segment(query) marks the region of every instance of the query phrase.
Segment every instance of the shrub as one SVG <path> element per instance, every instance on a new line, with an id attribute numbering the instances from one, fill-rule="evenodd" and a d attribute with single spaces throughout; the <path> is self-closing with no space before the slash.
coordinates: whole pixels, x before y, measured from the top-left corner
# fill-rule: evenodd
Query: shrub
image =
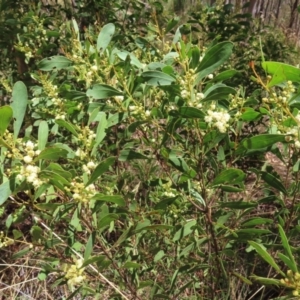
<path id="1" fill-rule="evenodd" d="M 274 290 L 261 291 L 260 296 L 290 295 L 297 293 L 298 233 L 299 114 L 298 93 L 299 69 L 277 62 L 263 62 L 262 67 L 269 76 L 263 79 L 251 62 L 253 77 L 260 89 L 250 97 L 246 96 L 243 88 L 231 82 L 238 72 L 225 66 L 233 51 L 233 43 L 225 40 L 197 47 L 184 33 L 185 27 L 178 27 L 169 43 L 170 33 L 179 23 L 174 17 L 163 28 L 154 14 L 146 35 L 142 36 L 137 32 L 125 43 L 120 24 L 106 23 L 97 34 L 98 25 L 81 34 L 80 26 L 74 19 L 59 27 L 54 19 L 55 28 L 43 29 L 46 24 L 41 20 L 42 26 L 27 26 L 35 32 L 52 32 L 50 41 L 44 40 L 40 46 L 41 52 L 33 52 L 34 45 L 28 42 L 29 49 L 18 48 L 26 55 L 29 51 L 34 53 L 35 64 L 29 70 L 32 81 L 26 85 L 21 81 L 14 82 L 10 90 L 9 82 L 2 82 L 7 95 L 12 97 L 11 103 L 0 107 L 1 182 L 0 193 L 2 220 L 1 246 L 7 261 L 18 259 L 20 264 L 28 261 L 35 270 L 34 276 L 47 282 L 47 293 L 62 298 L 61 284 L 68 287 L 66 294 L 70 299 L 75 296 L 108 299 L 194 299 L 247 299 L 256 295 L 260 282 L 274 285 Z M 31 31 L 19 37 L 22 42 L 33 40 Z M 245 136 L 246 126 L 256 129 Z M 282 244 L 278 244 L 278 228 Z M 262 160 L 254 165 L 253 158 Z M 47 48 L 52 42 L 57 48 Z M 44 57 L 49 49 L 51 57 Z"/>

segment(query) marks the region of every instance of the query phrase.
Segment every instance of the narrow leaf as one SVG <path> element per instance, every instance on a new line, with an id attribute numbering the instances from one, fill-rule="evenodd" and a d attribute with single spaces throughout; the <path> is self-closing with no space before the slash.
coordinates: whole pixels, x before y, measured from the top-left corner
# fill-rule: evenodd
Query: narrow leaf
<path id="1" fill-rule="evenodd" d="M 212 183 L 213 186 L 216 185 L 227 183 L 229 183 L 234 184 L 243 182 L 246 176 L 244 172 L 243 171 L 239 169 L 230 168 L 223 171 L 219 174 L 217 176 Z"/>
<path id="2" fill-rule="evenodd" d="M 41 121 L 40 125 L 39 123 L 38 136 L 38 149 L 43 151 L 48 141 L 48 135 L 49 131 L 48 124 L 46 121 Z"/>
<path id="3" fill-rule="evenodd" d="M 287 190 L 286 189 L 279 179 L 271 174 L 267 172 L 261 171 L 260 174 L 261 174 L 261 178 L 267 183 L 274 188 L 280 191 L 286 195 L 288 194 Z"/>
<path id="4" fill-rule="evenodd" d="M 109 44 L 115 32 L 115 25 L 111 23 L 109 23 L 102 27 L 100 34 L 98 35 L 97 42 L 97 50 L 101 52 L 99 53 L 103 53 Z"/>
<path id="5" fill-rule="evenodd" d="M 286 235 L 281 225 L 279 224 L 278 223 L 279 233 L 281 238 L 282 244 L 293 266 L 289 268 L 294 272 L 298 272 L 297 267 L 297 265 L 294 258 L 293 254 Z"/>
<path id="6" fill-rule="evenodd" d="M 19 81 L 14 84 L 13 88 L 12 97 L 13 102 L 12 100 L 11 106 L 13 110 L 14 124 L 14 138 L 17 138 L 19 134 L 25 115 L 28 102 L 28 97 L 27 88 L 26 86 L 23 82 Z"/>
<path id="7" fill-rule="evenodd" d="M 259 244 L 253 241 L 249 241 L 248 243 L 252 246 L 261 257 L 271 266 L 278 272 L 283 276 L 285 277 L 284 271 L 283 273 L 280 268 L 276 263 L 270 254 Z"/>
<path id="8" fill-rule="evenodd" d="M 0 185 L 0 206 L 8 199 L 11 194 L 10 186 L 10 182 L 8 181 L 5 182 Z"/>
<path id="9" fill-rule="evenodd" d="M 47 71 L 58 70 L 64 69 L 72 65 L 72 61 L 67 58 L 63 56 L 51 56 L 53 57 L 46 58 L 42 60 L 38 63 L 38 68 L 43 71 Z"/>
<path id="10" fill-rule="evenodd" d="M 108 85 L 102 84 L 95 84 L 94 86 L 87 90 L 86 95 L 94 99 L 103 99 L 115 96 L 122 96 L 123 94 L 123 92 L 119 91 L 112 87 Z"/>
<path id="11" fill-rule="evenodd" d="M 59 126 L 64 128 L 66 129 L 76 137 L 78 136 L 77 129 L 74 125 L 64 120 L 58 119 L 59 120 L 55 120 L 55 121 Z"/>
<path id="12" fill-rule="evenodd" d="M 57 160 L 61 158 L 66 158 L 68 154 L 68 151 L 64 149 L 60 148 L 51 147 L 51 148 L 44 149 L 34 160 L 35 161 L 42 160 L 40 159 L 49 160 Z"/>
<path id="13" fill-rule="evenodd" d="M 271 146 L 276 143 L 279 142 L 285 142 L 285 135 L 277 134 L 261 134 L 263 135 L 258 135 L 242 141 L 242 145 L 247 149 L 255 150 L 260 149 L 262 149 Z"/>
<path id="14" fill-rule="evenodd" d="M 13 111 L 11 107 L 9 106 L 4 106 L 0 107 L 0 134 L 2 137 L 8 127 L 13 117 Z"/>
<path id="15" fill-rule="evenodd" d="M 89 259 L 93 249 L 94 243 L 95 245 L 96 232 L 92 232 L 90 235 L 86 245 L 84 256 L 84 260 L 85 260 Z"/>
<path id="16" fill-rule="evenodd" d="M 91 176 L 86 185 L 87 186 L 91 184 L 97 180 L 100 176 L 108 170 L 111 165 L 115 162 L 116 158 L 114 157 L 110 157 L 100 163 L 95 169 L 91 175 Z"/>

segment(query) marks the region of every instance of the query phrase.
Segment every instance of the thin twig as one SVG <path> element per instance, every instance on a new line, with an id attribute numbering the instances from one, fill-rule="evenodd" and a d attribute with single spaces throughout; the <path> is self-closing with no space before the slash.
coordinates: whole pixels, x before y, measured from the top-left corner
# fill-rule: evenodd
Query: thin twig
<path id="1" fill-rule="evenodd" d="M 102 274 L 92 265 L 88 265 L 88 267 L 92 269 L 95 272 L 108 284 L 118 293 L 126 300 L 130 300 L 126 295 L 122 293 L 120 289 L 113 283 L 110 281 Z M 71 249 L 71 250 L 78 258 L 83 259 L 82 255 L 76 251 L 68 245 L 54 232 L 36 216 L 34 215 L 33 214 L 33 218 L 46 229 L 49 231 L 66 246 Z"/>

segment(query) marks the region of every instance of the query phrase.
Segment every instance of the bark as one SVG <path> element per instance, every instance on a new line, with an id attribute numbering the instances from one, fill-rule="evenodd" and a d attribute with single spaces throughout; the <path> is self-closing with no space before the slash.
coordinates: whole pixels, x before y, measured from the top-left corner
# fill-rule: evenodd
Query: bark
<path id="1" fill-rule="evenodd" d="M 264 19 L 268 18 L 267 17 L 267 14 L 269 10 L 270 2 L 272 0 L 268 0 L 264 10 Z"/>
<path id="2" fill-rule="evenodd" d="M 255 17 L 257 15 L 258 7 L 257 7 L 258 5 L 257 0 L 251 0 L 250 3 L 249 7 L 248 8 L 248 13 L 249 13 L 253 16 L 251 17 Z"/>
<path id="3" fill-rule="evenodd" d="M 268 9 L 269 17 L 268 24 L 270 24 L 272 19 L 273 13 L 274 1 L 271 0 L 270 2 L 269 11 Z"/>
<path id="4" fill-rule="evenodd" d="M 299 1 L 300 0 L 295 0 L 293 5 L 292 6 L 291 11 L 290 22 L 288 28 L 292 29 L 290 28 L 292 28 L 296 17 L 297 9 Z"/>
<path id="5" fill-rule="evenodd" d="M 279 17 L 280 12 L 280 8 L 282 1 L 283 0 L 278 0 L 278 3 L 275 16 L 276 16 L 276 24 L 277 24 Z"/>

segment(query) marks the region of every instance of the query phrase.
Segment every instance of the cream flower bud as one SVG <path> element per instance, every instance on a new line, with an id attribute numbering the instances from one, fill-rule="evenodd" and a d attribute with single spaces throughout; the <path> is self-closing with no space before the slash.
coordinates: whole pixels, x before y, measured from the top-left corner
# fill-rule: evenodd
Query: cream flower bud
<path id="1" fill-rule="evenodd" d="M 94 65 L 91 67 L 92 71 L 96 72 L 98 69 L 99 68 L 95 65 Z"/>
<path id="2" fill-rule="evenodd" d="M 23 159 L 25 163 L 28 163 L 32 162 L 32 157 L 28 155 L 23 158 Z"/>

